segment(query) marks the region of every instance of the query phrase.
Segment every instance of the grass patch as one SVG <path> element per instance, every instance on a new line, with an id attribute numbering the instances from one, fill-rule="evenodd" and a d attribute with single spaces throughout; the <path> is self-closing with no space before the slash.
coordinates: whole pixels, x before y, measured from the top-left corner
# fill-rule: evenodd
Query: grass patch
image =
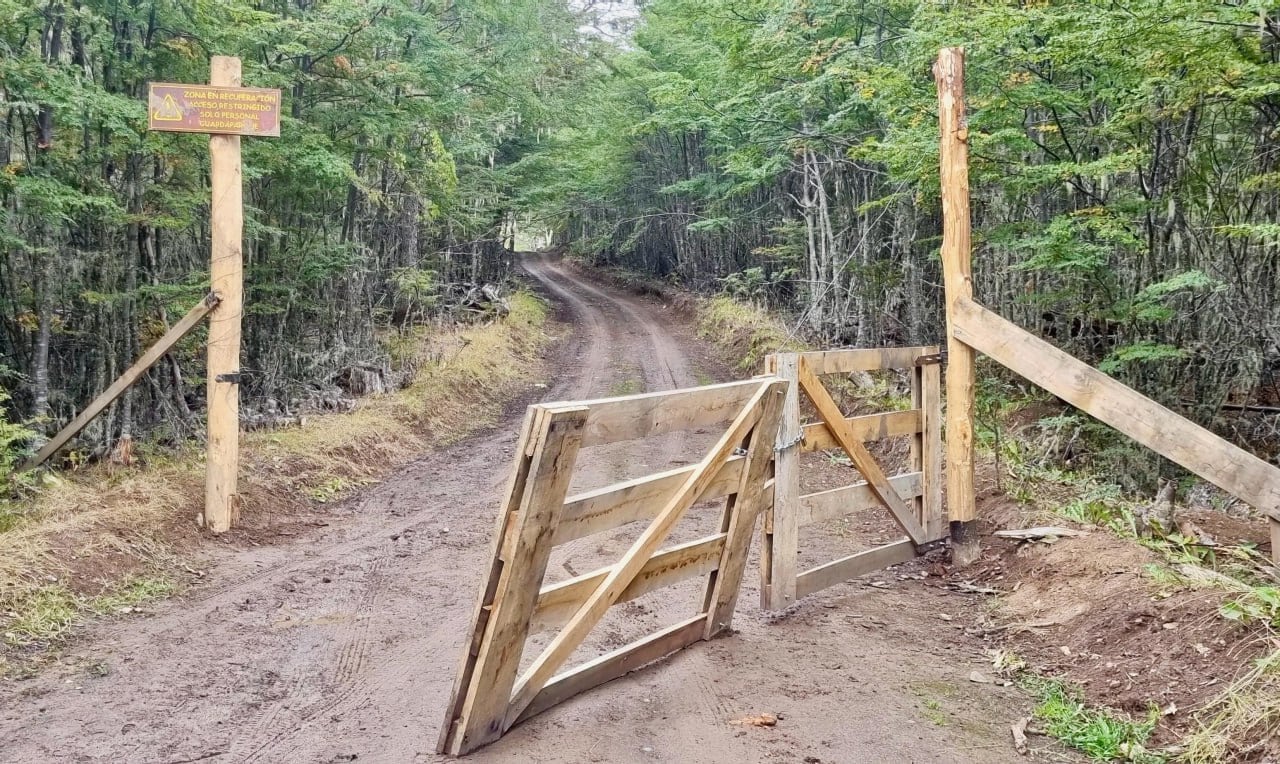
<path id="1" fill-rule="evenodd" d="M 52 642 L 65 634 L 76 620 L 80 611 L 80 601 L 73 593 L 62 585 L 43 587 L 23 600 L 4 627 L 3 635 L 5 644 L 17 647 L 24 647 Z"/>
<path id="2" fill-rule="evenodd" d="M 633 395 L 641 392 L 641 385 L 639 381 L 633 378 L 628 378 L 615 382 L 610 388 L 609 395 L 614 397 L 621 396 Z"/>
<path id="3" fill-rule="evenodd" d="M 146 603 L 168 597 L 177 590 L 177 583 L 166 574 L 137 576 L 127 579 L 118 586 L 107 592 L 91 599 L 87 604 L 87 609 L 101 615 L 106 615 L 126 613 Z"/>
<path id="4" fill-rule="evenodd" d="M 955 696 L 955 689 L 946 683 L 928 682 L 918 682 L 909 686 L 910 691 L 920 700 L 920 713 L 927 720 L 939 727 L 948 726 L 950 721 L 941 698 L 950 698 Z"/>
<path id="5" fill-rule="evenodd" d="M 1280 728 L 1280 649 L 1254 662 L 1254 666 L 1196 714 L 1197 729 L 1182 740 L 1183 751 L 1179 760 L 1188 764 L 1212 764 L 1217 762 L 1253 760 L 1267 750 L 1266 746 L 1274 744 L 1274 732 Z"/>
<path id="6" fill-rule="evenodd" d="M 1146 746 L 1158 720 L 1159 710 L 1154 707 L 1143 721 L 1135 721 L 1105 709 L 1088 707 L 1078 689 L 1058 680 L 1023 673 L 1020 679 L 1021 686 L 1039 700 L 1034 715 L 1044 723 L 1046 732 L 1063 743 L 1082 752 L 1097 761 L 1126 761 L 1138 764 L 1158 764 L 1167 760 L 1162 756 L 1147 750 Z"/>
<path id="7" fill-rule="evenodd" d="M 698 327 L 701 335 L 732 354 L 740 371 L 756 371 L 766 354 L 778 352 L 801 352 L 807 348 L 779 318 L 769 312 L 725 296 L 719 296 L 700 302 L 698 313 Z"/>

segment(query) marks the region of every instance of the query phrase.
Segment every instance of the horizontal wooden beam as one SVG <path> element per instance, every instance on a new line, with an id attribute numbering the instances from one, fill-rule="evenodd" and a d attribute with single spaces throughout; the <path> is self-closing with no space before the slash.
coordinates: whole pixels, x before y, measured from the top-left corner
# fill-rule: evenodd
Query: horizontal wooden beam
<path id="1" fill-rule="evenodd" d="M 64 446 L 117 399 L 187 334 L 215 307 L 219 304 L 220 298 L 217 293 L 210 293 L 205 297 L 159 339 L 131 366 L 77 416 L 44 445 L 39 452 L 24 463 L 19 470 L 29 470 L 43 463 Z"/>
<path id="2" fill-rule="evenodd" d="M 609 485 L 568 498 L 561 518 L 552 537 L 552 544 L 556 545 L 641 520 L 652 519 L 696 467 L 692 465 Z M 728 459 L 714 480 L 696 501 L 709 501 L 726 495 L 736 490 L 743 466 L 743 456 L 735 456 Z"/>
<path id="3" fill-rule="evenodd" d="M 972 300 L 962 298 L 953 305 L 954 337 L 1079 409 L 1123 433 L 1275 519 L 1280 519 L 1280 469 L 1236 446 L 1028 332 Z"/>
<path id="4" fill-rule="evenodd" d="M 725 424 L 732 420 L 759 389 L 764 379 L 757 379 L 693 388 L 568 403 L 572 405 L 588 407 L 589 413 L 582 446 L 587 447 L 648 437 L 676 431 L 704 428 Z M 568 405 L 550 403 L 546 406 Z"/>
<path id="5" fill-rule="evenodd" d="M 800 574 L 797 579 L 797 598 L 803 597 L 836 584 L 879 570 L 891 565 L 906 562 L 916 557 L 915 545 L 909 538 L 854 554 L 811 569 Z"/>
<path id="6" fill-rule="evenodd" d="M 649 592 L 716 569 L 724 546 L 726 534 L 720 533 L 674 546 L 655 554 L 616 601 L 623 602 L 635 599 Z M 531 632 L 535 632 L 558 627 L 567 622 L 582 604 L 607 576 L 613 566 L 609 566 L 544 588 L 540 591 L 532 620 Z"/>
<path id="7" fill-rule="evenodd" d="M 910 410 L 854 416 L 845 419 L 856 436 L 863 441 L 871 441 L 890 437 L 915 434 L 922 431 L 922 418 L 921 411 L 917 409 Z M 808 452 L 819 450 L 838 449 L 840 446 L 824 422 L 804 425 L 801 451 Z"/>
<path id="8" fill-rule="evenodd" d="M 797 520 L 800 526 L 837 519 L 856 511 L 879 508 L 887 510 L 866 482 L 859 482 L 851 485 L 802 496 Z M 904 500 L 911 500 L 923 494 L 922 472 L 914 472 L 895 476 L 889 479 L 890 484 Z"/>
<path id="9" fill-rule="evenodd" d="M 936 354 L 940 350 L 935 346 L 918 346 L 912 347 L 835 350 L 806 352 L 798 354 L 817 375 L 893 369 L 905 369 L 915 367 L 918 357 Z"/>
<path id="10" fill-rule="evenodd" d="M 515 723 L 521 722 L 580 693 L 625 675 L 702 639 L 707 616 L 704 612 L 590 661 L 579 667 L 554 676 L 517 717 Z"/>

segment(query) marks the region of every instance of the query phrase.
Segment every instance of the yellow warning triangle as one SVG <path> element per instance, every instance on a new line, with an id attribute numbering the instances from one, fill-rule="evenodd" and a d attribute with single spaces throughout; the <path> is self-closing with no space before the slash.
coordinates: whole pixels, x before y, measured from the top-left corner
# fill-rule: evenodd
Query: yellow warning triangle
<path id="1" fill-rule="evenodd" d="M 181 121 L 184 115 L 175 102 L 171 94 L 166 94 L 160 106 L 154 110 L 152 116 L 155 121 Z"/>

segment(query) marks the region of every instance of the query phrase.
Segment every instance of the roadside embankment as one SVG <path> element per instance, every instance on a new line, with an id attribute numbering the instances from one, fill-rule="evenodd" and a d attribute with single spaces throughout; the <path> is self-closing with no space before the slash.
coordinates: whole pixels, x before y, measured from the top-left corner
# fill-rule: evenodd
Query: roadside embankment
<path id="1" fill-rule="evenodd" d="M 394 368 L 409 384 L 400 391 L 359 399 L 351 412 L 309 415 L 301 426 L 243 433 L 240 491 L 243 502 L 241 526 L 216 541 L 231 546 L 257 545 L 329 521 L 326 506 L 432 450 L 458 441 L 494 423 L 508 403 L 529 389 L 538 375 L 549 340 L 546 305 L 527 291 L 513 295 L 510 314 L 502 320 L 442 329 L 418 328 L 385 338 Z M 135 466 L 99 464 L 68 472 L 46 473 L 37 492 L 20 507 L 10 528 L 0 534 L 0 677 L 28 674 L 55 655 L 54 648 L 78 625 L 95 616 L 126 617 L 148 601 L 174 593 L 201 576 L 208 537 L 196 526 L 203 499 L 203 449 L 194 443 L 176 450 L 142 447 Z"/>

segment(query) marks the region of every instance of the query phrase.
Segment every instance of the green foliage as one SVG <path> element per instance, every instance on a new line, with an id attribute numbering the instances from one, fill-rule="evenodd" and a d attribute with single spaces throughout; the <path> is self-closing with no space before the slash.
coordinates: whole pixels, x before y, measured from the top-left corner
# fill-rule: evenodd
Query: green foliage
<path id="1" fill-rule="evenodd" d="M 69 630 L 78 616 L 80 604 L 79 599 L 62 585 L 46 586 L 18 603 L 12 615 L 3 624 L 3 640 L 11 646 L 24 646 L 41 643 L 47 643 L 57 639 Z"/>
<path id="2" fill-rule="evenodd" d="M 19 420 L 49 400 L 45 431 L 69 418 L 208 288 L 209 172 L 206 136 L 146 131 L 145 85 L 152 81 L 207 82 L 210 53 L 241 58 L 244 84 L 282 89 L 281 138 L 243 140 L 245 276 L 244 366 L 252 371 L 246 404 L 286 400 L 377 354 L 376 336 L 399 307 L 410 319 L 435 310 L 442 285 L 502 281 L 512 262 L 501 245 L 502 226 L 517 204 L 515 167 L 550 126 L 561 90 L 585 63 L 577 43 L 583 15 L 565 0 L 390 0 L 373 4 L 352 0 L 266 5 L 238 0 L 191 4 L 165 0 L 144 4 L 88 0 L 72 5 L 0 0 L 0 249 L 0 357 L 19 360 L 26 384 L 12 390 Z M 203 393 L 199 354 L 180 357 L 182 375 L 155 373 L 126 397 L 131 406 L 85 431 L 103 447 L 125 432 L 184 430 Z M 35 372 L 41 326 L 48 327 L 49 389 Z"/>
<path id="3" fill-rule="evenodd" d="M 795 276 L 795 270 L 790 268 L 767 272 L 763 267 L 753 267 L 729 275 L 721 279 L 723 293 L 729 297 L 766 308 L 771 302 L 770 298 L 778 294 L 781 286 Z"/>
<path id="4" fill-rule="evenodd" d="M 1080 691 L 1058 680 L 1023 674 L 1022 686 L 1040 699 L 1034 715 L 1044 722 L 1048 734 L 1097 761 L 1124 761 L 1139 764 L 1156 764 L 1165 761 L 1164 757 L 1147 750 L 1146 746 L 1159 717 L 1159 708 L 1152 707 L 1144 721 L 1134 721 L 1104 709 L 1092 708 L 1086 704 Z"/>
<path id="5" fill-rule="evenodd" d="M 438 273 L 432 269 L 414 268 L 403 268 L 393 271 L 391 279 L 394 285 L 396 297 L 405 304 L 406 321 L 415 314 L 421 318 L 433 310 L 438 303 L 441 286 L 438 280 Z"/>
<path id="6" fill-rule="evenodd" d="M 733 296 L 801 314 L 814 341 L 871 345 L 937 341 L 938 182 L 937 95 L 928 68 L 942 46 L 965 45 L 977 292 L 987 304 L 1148 393 L 1223 400 L 1264 382 L 1264 360 L 1277 357 L 1267 328 L 1280 319 L 1272 261 L 1280 236 L 1276 222 L 1273 116 L 1280 100 L 1269 10 L 1246 5 L 1184 0 L 941 3 L 882 0 L 861 4 L 767 0 L 656 0 L 642 4 L 635 37 L 627 46 L 598 46 L 563 97 L 559 125 L 517 167 L 528 188 L 520 198 L 525 211 L 556 229 L 575 252 Z M 1115 466 L 1153 467 L 1117 450 Z M 763 288 L 758 279 L 787 271 L 785 285 Z"/>
<path id="7" fill-rule="evenodd" d="M 27 484 L 29 477 L 13 472 L 27 454 L 27 446 L 36 435 L 34 431 L 23 425 L 10 420 L 7 405 L 11 397 L 4 388 L 0 386 L 0 533 L 15 523 L 20 513 L 10 502 L 16 489 Z"/>
<path id="8" fill-rule="evenodd" d="M 1280 587 L 1272 586 L 1258 586 L 1250 588 L 1238 597 L 1221 605 L 1220 612 L 1223 617 L 1249 624 L 1261 624 L 1274 631 L 1280 631 Z"/>
<path id="9" fill-rule="evenodd" d="M 1187 351 L 1167 344 L 1153 342 L 1148 340 L 1142 340 L 1135 343 L 1116 348 L 1106 359 L 1099 363 L 1098 368 L 1104 372 L 1115 374 L 1131 364 L 1154 363 L 1181 360 L 1187 358 Z"/>

